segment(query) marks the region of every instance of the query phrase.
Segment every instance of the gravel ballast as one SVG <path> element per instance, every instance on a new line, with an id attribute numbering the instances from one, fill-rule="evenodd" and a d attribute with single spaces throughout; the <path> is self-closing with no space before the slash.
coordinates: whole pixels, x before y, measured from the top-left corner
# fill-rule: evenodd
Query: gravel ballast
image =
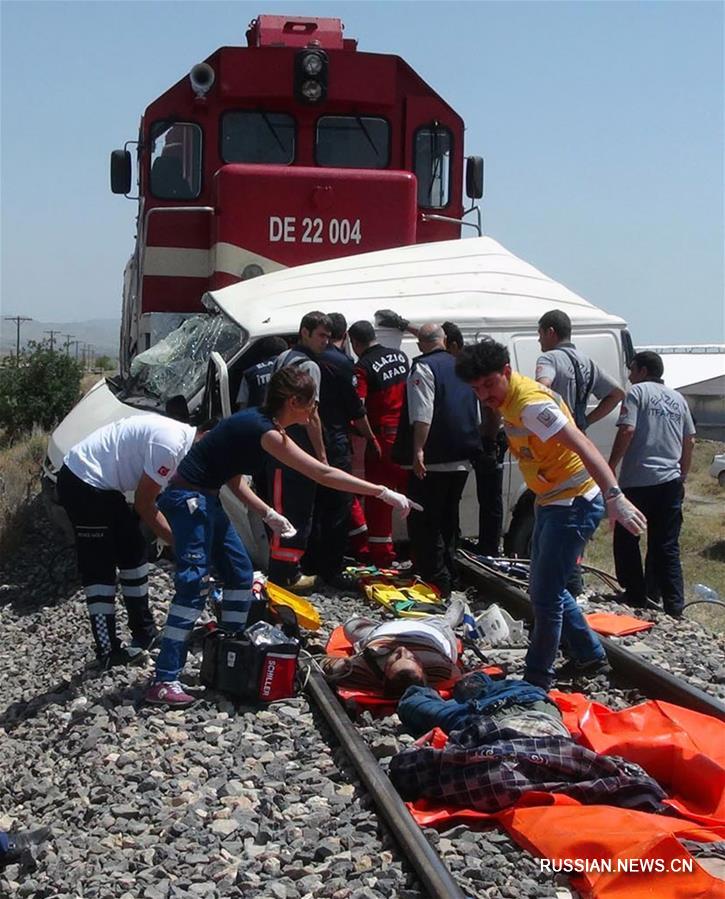
<path id="1" fill-rule="evenodd" d="M 0 664 L 6 675 L 4 700 L 0 709 L 0 828 L 50 826 L 53 837 L 37 851 L 37 868 L 29 871 L 10 866 L 0 874 L 0 895 L 74 899 L 201 897 L 246 897 L 362 899 L 421 897 L 417 882 L 384 829 L 352 769 L 305 695 L 255 711 L 212 695 L 186 710 L 165 711 L 141 703 L 152 665 L 100 671 L 87 667 L 92 654 L 84 601 L 75 586 L 63 587 L 63 565 L 41 519 L 19 557 L 0 571 Z M 496 829 L 476 833 L 458 826 L 445 833 L 426 832 L 467 895 L 478 897 L 553 897 L 570 895 L 563 884 L 540 872 L 538 862 Z M 715 684 L 725 656 L 718 640 L 696 624 L 677 622 L 676 631 L 658 622 L 659 637 L 651 653 L 665 653 L 671 670 Z M 384 768 L 394 752 L 411 742 L 395 716 L 375 721 L 364 714 L 360 729 Z M 358 598 L 314 595 L 325 625 L 314 641 L 323 643 L 330 629 L 354 613 L 376 614 Z M 149 584 L 160 623 L 172 593 L 170 564 L 153 565 Z M 593 691 L 593 697 L 616 708 L 638 701 L 635 691 L 613 690 L 605 681 Z M 512 674 L 520 673 L 523 652 L 513 648 L 490 651 L 491 661 L 506 661 Z M 191 656 L 184 682 L 196 683 L 200 656 Z M 680 636 L 694 628 L 698 651 Z"/>

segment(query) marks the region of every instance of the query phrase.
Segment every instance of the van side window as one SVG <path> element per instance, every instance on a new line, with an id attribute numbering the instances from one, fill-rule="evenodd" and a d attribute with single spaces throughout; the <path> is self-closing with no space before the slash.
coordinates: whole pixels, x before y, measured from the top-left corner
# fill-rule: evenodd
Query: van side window
<path id="1" fill-rule="evenodd" d="M 631 336 L 628 330 L 626 329 L 622 331 L 621 335 L 623 354 L 626 368 L 629 369 L 634 358 L 635 354 L 635 350 Z"/>

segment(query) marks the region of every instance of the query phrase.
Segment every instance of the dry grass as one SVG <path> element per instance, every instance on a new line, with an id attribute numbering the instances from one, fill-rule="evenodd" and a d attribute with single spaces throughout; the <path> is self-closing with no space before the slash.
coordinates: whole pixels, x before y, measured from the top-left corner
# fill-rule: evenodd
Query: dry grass
<path id="1" fill-rule="evenodd" d="M 14 552 L 22 541 L 30 503 L 39 491 L 41 466 L 46 451 L 48 435 L 38 429 L 31 436 L 6 447 L 0 448 L 0 552 L 6 557 Z"/>
<path id="2" fill-rule="evenodd" d="M 716 590 L 725 602 L 725 490 L 707 473 L 714 454 L 725 452 L 725 442 L 698 440 L 695 447 L 691 472 L 688 478 L 681 535 L 681 554 L 685 583 L 686 602 L 697 598 L 693 591 L 694 584 L 702 583 Z M 603 523 L 587 550 L 586 563 L 614 573 L 611 544 L 611 533 L 607 524 Z M 686 615 L 720 632 L 725 634 L 725 608 L 699 604 L 688 608 Z"/>

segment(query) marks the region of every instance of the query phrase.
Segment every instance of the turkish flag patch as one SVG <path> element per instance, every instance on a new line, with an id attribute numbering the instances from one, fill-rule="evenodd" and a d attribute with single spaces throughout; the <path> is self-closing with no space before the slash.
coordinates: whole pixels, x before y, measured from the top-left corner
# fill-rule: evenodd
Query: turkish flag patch
<path id="1" fill-rule="evenodd" d="M 166 477 L 169 473 L 170 469 L 165 466 L 161 466 L 157 471 L 162 477 Z"/>

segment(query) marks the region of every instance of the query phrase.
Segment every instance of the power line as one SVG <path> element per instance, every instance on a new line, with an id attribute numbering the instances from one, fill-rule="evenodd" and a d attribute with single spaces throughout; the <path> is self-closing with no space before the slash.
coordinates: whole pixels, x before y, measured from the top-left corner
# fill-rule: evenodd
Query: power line
<path id="1" fill-rule="evenodd" d="M 71 339 L 75 336 L 72 334 L 64 334 L 66 339 L 65 343 L 65 347 L 66 355 L 69 356 L 70 354 L 70 349 Z"/>
<path id="2" fill-rule="evenodd" d="M 30 321 L 34 320 L 30 317 L 20 316 L 4 316 L 5 319 L 11 321 L 15 321 L 16 325 L 16 364 L 19 364 L 20 342 L 20 326 L 22 322 Z"/>
<path id="3" fill-rule="evenodd" d="M 50 336 L 50 351 L 52 352 L 54 349 L 54 339 L 55 335 L 60 334 L 60 330 L 46 330 L 42 333 L 48 333 Z"/>

